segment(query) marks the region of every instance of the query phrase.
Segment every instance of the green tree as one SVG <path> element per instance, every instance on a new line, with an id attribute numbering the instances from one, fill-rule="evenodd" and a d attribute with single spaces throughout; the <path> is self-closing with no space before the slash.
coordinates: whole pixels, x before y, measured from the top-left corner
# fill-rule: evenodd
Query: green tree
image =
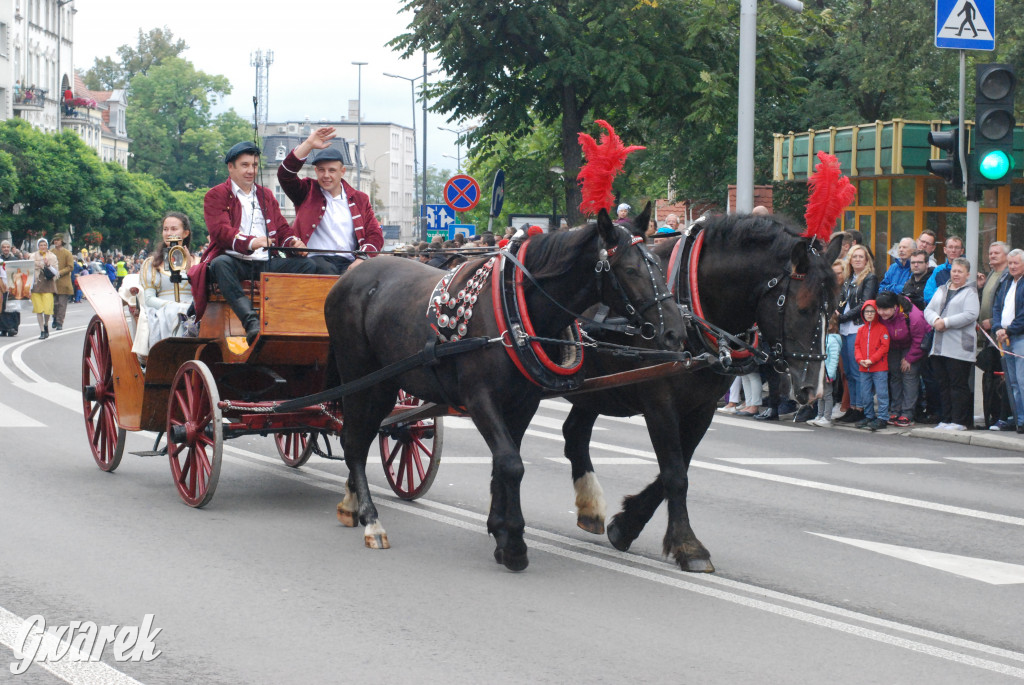
<path id="1" fill-rule="evenodd" d="M 0 150 L 0 207 L 0 211 L 5 210 L 13 204 L 18 194 L 19 189 L 18 176 L 14 163 L 14 159 L 13 155 L 3 150 Z"/>
<path id="2" fill-rule="evenodd" d="M 147 174 L 134 174 L 126 171 L 116 163 L 111 162 L 107 164 L 109 175 L 109 187 L 117 201 L 110 205 L 103 220 L 105 243 L 119 246 L 126 250 L 138 249 L 147 239 L 151 242 L 157 231 L 160 219 L 165 211 L 170 194 L 170 190 L 164 182 Z"/>
<path id="3" fill-rule="evenodd" d="M 171 30 L 165 26 L 164 28 L 155 28 L 145 33 L 139 28 L 136 46 L 125 44 L 116 49 L 118 59 L 114 60 L 109 57 L 95 58 L 93 66 L 82 75 L 87 88 L 91 90 L 108 90 L 128 88 L 135 75 L 146 75 L 154 67 L 171 58 L 178 57 L 189 47 L 183 39 L 175 39 Z"/>
<path id="4" fill-rule="evenodd" d="M 208 187 L 221 180 L 224 174 L 222 156 L 228 145 L 238 141 L 225 135 L 240 136 L 242 118 L 232 111 L 213 117 L 212 106 L 220 96 L 231 92 L 231 86 L 226 77 L 197 71 L 191 63 L 173 56 L 145 74 L 139 74 L 132 81 L 132 105 L 127 124 L 134 155 L 130 160 L 130 170 L 148 173 L 165 181 L 171 188 Z"/>

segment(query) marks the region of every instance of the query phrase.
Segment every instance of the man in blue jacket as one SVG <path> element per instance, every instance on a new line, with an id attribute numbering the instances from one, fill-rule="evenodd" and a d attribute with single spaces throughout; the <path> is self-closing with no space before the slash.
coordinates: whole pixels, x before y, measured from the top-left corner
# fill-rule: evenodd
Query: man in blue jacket
<path id="1" fill-rule="evenodd" d="M 1024 273 L 1024 250 L 1014 249 L 1008 254 L 1006 271 L 1000 280 L 993 303 L 992 312 L 992 329 L 995 333 L 997 342 L 1003 350 L 1007 350 L 1012 354 L 1005 357 L 1007 376 L 1007 384 L 1011 391 L 1017 432 L 1024 433 L 1024 421 L 1019 413 L 1024 405 L 1024 282 L 1020 281 Z"/>
<path id="2" fill-rule="evenodd" d="M 879 286 L 879 292 L 889 291 L 901 294 L 904 285 L 911 275 L 909 260 L 911 254 L 916 248 L 916 241 L 912 238 L 907 237 L 900 241 L 897 248 L 897 257 L 886 272 Z"/>
<path id="3" fill-rule="evenodd" d="M 925 287 L 923 295 L 926 306 L 939 287 L 949 281 L 951 265 L 954 259 L 963 256 L 964 252 L 963 239 L 957 236 L 947 236 L 943 248 L 946 259 L 944 263 L 935 268 Z"/>

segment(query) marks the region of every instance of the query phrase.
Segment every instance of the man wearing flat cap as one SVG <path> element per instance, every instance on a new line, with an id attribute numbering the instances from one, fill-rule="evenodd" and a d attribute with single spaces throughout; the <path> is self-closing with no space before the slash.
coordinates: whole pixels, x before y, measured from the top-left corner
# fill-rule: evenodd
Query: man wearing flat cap
<path id="1" fill-rule="evenodd" d="M 72 254 L 66 247 L 65 234 L 57 233 L 53 238 L 52 251 L 57 258 L 59 272 L 56 284 L 56 293 L 54 301 L 53 330 L 62 330 L 68 303 L 74 292 L 74 286 L 72 280 L 72 272 L 74 268 L 74 258 Z"/>
<path id="2" fill-rule="evenodd" d="M 279 235 L 288 225 L 272 192 L 268 189 L 255 183 L 259 162 L 259 149 L 252 142 L 241 142 L 232 147 L 225 156 L 229 179 L 210 189 L 204 198 L 204 216 L 210 239 L 209 247 L 200 263 L 188 271 L 197 315 L 201 318 L 206 306 L 206 276 L 208 267 L 210 277 L 218 284 L 225 299 L 245 328 L 247 341 L 251 344 L 259 332 L 259 318 L 241 287 L 242 280 L 257 281 L 261 272 L 315 273 L 315 264 L 304 258 L 272 258 L 267 248 L 279 245 Z"/>
<path id="3" fill-rule="evenodd" d="M 312 260 L 316 263 L 318 273 L 342 275 L 354 262 L 355 252 L 378 253 L 383 246 L 383 234 L 374 214 L 368 195 L 355 189 L 343 179 L 346 169 L 341 151 L 330 146 L 330 141 L 336 136 L 334 127 L 322 127 L 312 132 L 306 140 L 290 152 L 278 170 L 278 180 L 283 190 L 296 207 L 296 218 L 292 225 L 282 233 L 282 245 L 288 247 L 306 247 L 337 252 L 312 254 Z M 317 179 L 301 178 L 297 175 L 312 150 L 320 150 L 312 159 Z"/>

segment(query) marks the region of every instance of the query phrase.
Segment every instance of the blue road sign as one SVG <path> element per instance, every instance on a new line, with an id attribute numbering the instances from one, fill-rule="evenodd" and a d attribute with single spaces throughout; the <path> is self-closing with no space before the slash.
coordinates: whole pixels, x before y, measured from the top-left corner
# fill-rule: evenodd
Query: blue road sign
<path id="1" fill-rule="evenodd" d="M 499 168 L 495 175 L 492 187 L 492 192 L 490 216 L 495 217 L 499 216 L 502 208 L 504 197 L 504 188 L 505 176 L 503 170 Z"/>
<path id="2" fill-rule="evenodd" d="M 446 235 L 450 225 L 455 223 L 455 211 L 446 205 L 440 204 L 428 204 L 423 206 L 421 215 L 426 217 L 427 231 L 443 231 Z"/>
<path id="3" fill-rule="evenodd" d="M 992 51 L 995 46 L 995 0 L 936 0 L 935 31 L 935 45 L 939 48 Z"/>
<path id="4" fill-rule="evenodd" d="M 471 210 L 478 204 L 481 195 L 479 185 L 471 176 L 461 174 L 453 177 L 448 181 L 444 189 L 444 197 L 446 205 L 459 212 Z"/>
<path id="5" fill-rule="evenodd" d="M 467 237 L 467 238 L 475 235 L 475 224 L 451 224 L 449 228 L 448 240 L 454 240 L 456 234 L 461 233 Z"/>

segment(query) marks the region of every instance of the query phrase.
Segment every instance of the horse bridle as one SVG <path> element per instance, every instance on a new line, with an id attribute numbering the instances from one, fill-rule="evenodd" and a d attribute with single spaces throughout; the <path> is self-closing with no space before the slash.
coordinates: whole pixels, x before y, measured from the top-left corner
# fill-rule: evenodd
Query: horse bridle
<path id="1" fill-rule="evenodd" d="M 801 361 L 805 366 L 812 362 L 823 362 L 827 357 L 825 350 L 825 332 L 827 320 L 827 301 L 822 304 L 819 313 L 819 325 L 816 329 L 812 347 L 817 347 L 821 352 L 815 353 L 790 351 L 786 349 L 786 325 L 785 306 L 790 294 L 790 287 L 793 280 L 802 281 L 806 275 L 793 272 L 789 272 L 769 280 L 762 289 L 758 302 L 772 294 L 781 285 L 783 291 L 777 296 L 776 305 L 779 322 L 779 339 L 767 348 L 774 369 L 781 374 L 789 371 L 789 360 Z M 817 256 L 815 248 L 809 246 L 808 251 Z"/>

